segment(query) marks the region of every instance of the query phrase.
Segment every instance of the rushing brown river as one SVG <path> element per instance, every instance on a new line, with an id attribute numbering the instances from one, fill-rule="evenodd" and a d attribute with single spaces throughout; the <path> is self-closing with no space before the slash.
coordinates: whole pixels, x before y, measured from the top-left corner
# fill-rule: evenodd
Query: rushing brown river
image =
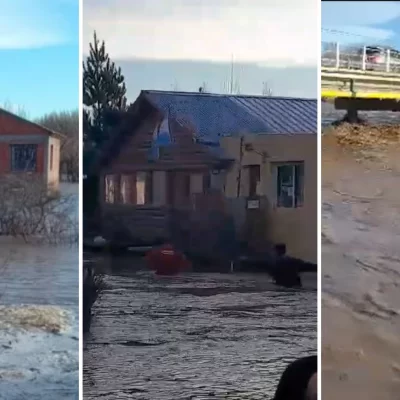
<path id="1" fill-rule="evenodd" d="M 78 246 L 73 244 L 54 246 L 43 243 L 28 244 L 20 240 L 0 236 L 0 350 L 0 399 L 9 400 L 78 400 L 79 358 L 79 320 L 78 316 L 79 294 L 79 266 Z M 70 185 L 66 189 L 71 197 L 77 216 L 77 185 Z"/>
<path id="2" fill-rule="evenodd" d="M 398 126 L 383 127 L 368 113 L 369 122 L 374 122 L 375 127 L 365 126 L 354 129 L 345 126 L 327 132 L 322 141 L 322 293 L 322 334 L 323 398 L 329 400 L 340 398 L 361 398 L 365 400 L 398 400 L 400 391 L 400 342 L 399 338 L 400 324 L 400 196 L 398 188 L 400 174 L 399 149 L 400 130 Z M 387 118 L 391 126 L 395 117 Z"/>
<path id="3" fill-rule="evenodd" d="M 86 338 L 84 346 L 84 399 L 102 398 L 111 400 L 126 399 L 157 400 L 210 399 L 268 399 L 272 397 L 279 377 L 287 363 L 303 355 L 316 354 L 317 340 L 317 297 L 315 277 L 310 277 L 309 289 L 297 290 L 283 290 L 274 285 L 267 275 L 202 273 L 189 273 L 174 277 L 157 277 L 145 269 L 139 258 L 115 259 L 98 258 L 95 262 L 95 267 L 105 272 L 106 288 L 94 306 L 91 332 Z"/>

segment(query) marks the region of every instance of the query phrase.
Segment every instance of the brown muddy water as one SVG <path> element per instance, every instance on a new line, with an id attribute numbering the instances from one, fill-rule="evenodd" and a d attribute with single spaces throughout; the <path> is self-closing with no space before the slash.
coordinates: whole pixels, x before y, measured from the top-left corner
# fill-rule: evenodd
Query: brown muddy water
<path id="1" fill-rule="evenodd" d="M 47 400 L 64 399 L 73 400 L 78 399 L 79 359 L 79 320 L 78 316 L 79 304 L 79 258 L 77 245 L 50 246 L 43 243 L 27 244 L 22 241 L 0 236 L 0 350 L 0 399 L 11 400 Z M 71 197 L 71 201 L 76 203 L 76 216 L 78 201 L 76 185 L 68 185 L 64 188 Z"/>
<path id="2" fill-rule="evenodd" d="M 189 273 L 174 277 L 157 277 L 147 270 L 139 258 L 92 258 L 96 269 L 105 273 L 106 288 L 94 306 L 91 332 L 84 340 L 84 399 L 139 399 L 143 400 L 260 399 L 271 399 L 280 375 L 289 362 L 301 356 L 316 353 L 317 343 L 317 297 L 316 286 L 301 290 L 283 290 L 275 286 L 266 275 L 204 273 Z"/>
<path id="3" fill-rule="evenodd" d="M 386 127 L 380 125 L 373 127 L 367 126 L 354 129 L 343 127 L 327 132 L 322 141 L 322 300 L 322 330 L 323 398 L 328 400 L 340 397 L 389 400 L 398 400 L 400 391 L 400 197 L 399 185 L 400 179 L 400 164 L 398 156 L 400 149 L 400 127 Z M 342 144 L 338 144 L 339 136 Z"/>

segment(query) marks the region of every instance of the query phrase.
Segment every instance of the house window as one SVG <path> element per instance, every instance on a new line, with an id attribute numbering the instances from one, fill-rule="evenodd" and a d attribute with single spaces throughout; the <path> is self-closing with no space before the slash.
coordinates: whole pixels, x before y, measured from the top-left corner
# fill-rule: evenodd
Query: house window
<path id="1" fill-rule="evenodd" d="M 106 175 L 105 178 L 105 202 L 110 204 L 114 204 L 116 202 L 117 176 L 118 175 Z"/>
<path id="2" fill-rule="evenodd" d="M 205 192 L 207 192 L 211 187 L 211 174 L 209 173 L 205 173 L 203 176 L 203 187 Z"/>
<path id="3" fill-rule="evenodd" d="M 16 144 L 11 146 L 11 170 L 15 172 L 35 172 L 37 169 L 37 145 L 33 144 L 26 145 L 24 144 Z"/>
<path id="4" fill-rule="evenodd" d="M 112 175 L 105 175 L 105 199 L 106 203 L 117 204 L 126 204 L 139 205 L 152 204 L 153 198 L 153 176 L 151 171 L 149 172 L 137 172 L 132 174 Z"/>
<path id="5" fill-rule="evenodd" d="M 135 204 L 138 205 L 144 205 L 146 202 L 146 173 L 144 172 L 138 172 L 136 176 L 136 195 Z"/>
<path id="6" fill-rule="evenodd" d="M 50 171 L 54 170 L 53 169 L 53 145 L 50 145 Z"/>
<path id="7" fill-rule="evenodd" d="M 183 177 L 183 194 L 184 198 L 190 198 L 191 192 L 191 175 L 189 174 L 185 174 Z"/>
<path id="8" fill-rule="evenodd" d="M 296 162 L 294 163 L 276 164 L 276 174 L 277 206 L 285 208 L 295 208 L 303 205 L 304 181 L 304 162 Z"/>
<path id="9" fill-rule="evenodd" d="M 121 189 L 121 200 L 122 204 L 130 204 L 132 201 L 132 189 L 133 191 L 132 183 L 134 180 L 134 176 L 128 175 L 122 175 L 121 178 L 120 191 Z"/>
<path id="10" fill-rule="evenodd" d="M 202 173 L 192 173 L 194 174 L 190 174 L 190 195 L 195 194 L 204 193 L 204 174 Z"/>
<path id="11" fill-rule="evenodd" d="M 134 204 L 141 205 L 152 204 L 153 198 L 153 176 L 152 171 L 148 171 L 144 172 L 136 172 L 136 186 Z"/>

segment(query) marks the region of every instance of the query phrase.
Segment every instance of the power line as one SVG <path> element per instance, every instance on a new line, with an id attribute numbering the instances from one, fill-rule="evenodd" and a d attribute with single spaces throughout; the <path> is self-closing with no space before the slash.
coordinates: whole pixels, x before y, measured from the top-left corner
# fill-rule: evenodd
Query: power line
<path id="1" fill-rule="evenodd" d="M 327 28 L 321 28 L 321 31 L 327 33 L 350 37 L 356 37 L 366 39 L 369 41 L 372 40 L 375 42 L 376 42 L 376 37 L 370 36 L 354 33 L 344 31 L 335 29 Z M 379 41 L 387 43 L 391 41 L 388 40 L 382 39 Z"/>
<path id="2" fill-rule="evenodd" d="M 370 36 L 353 33 L 339 30 L 327 28 L 322 28 L 321 30 L 324 32 L 336 34 L 347 36 L 359 37 L 369 39 L 374 39 L 374 37 Z"/>

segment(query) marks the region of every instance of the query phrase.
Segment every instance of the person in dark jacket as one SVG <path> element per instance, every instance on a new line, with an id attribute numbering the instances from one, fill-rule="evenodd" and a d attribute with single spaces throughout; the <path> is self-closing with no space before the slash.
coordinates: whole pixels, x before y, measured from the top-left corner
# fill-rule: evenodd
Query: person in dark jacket
<path id="1" fill-rule="evenodd" d="M 317 400 L 317 377 L 318 361 L 317 356 L 309 356 L 296 360 L 287 366 L 281 377 L 276 390 L 275 396 L 272 400 Z"/>

